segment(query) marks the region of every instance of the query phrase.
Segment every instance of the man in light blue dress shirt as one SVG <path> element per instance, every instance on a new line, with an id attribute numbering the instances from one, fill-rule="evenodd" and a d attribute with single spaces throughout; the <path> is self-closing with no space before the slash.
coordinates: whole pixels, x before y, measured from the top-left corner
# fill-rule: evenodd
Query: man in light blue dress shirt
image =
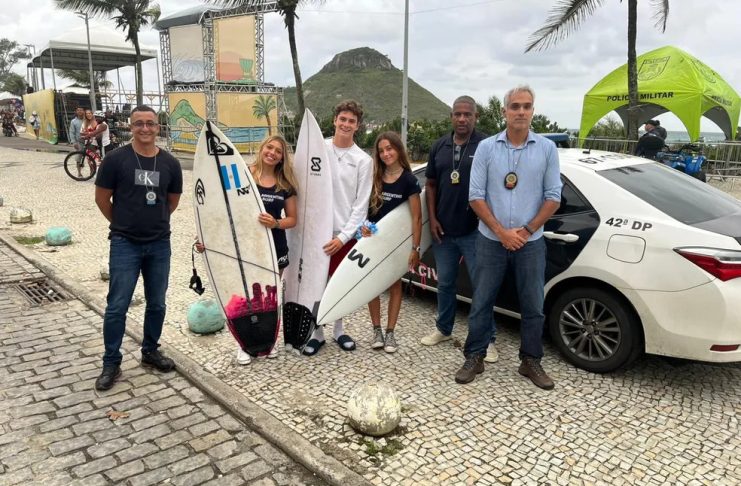
<path id="1" fill-rule="evenodd" d="M 68 132 L 68 139 L 70 144 L 73 145 L 76 151 L 82 150 L 82 145 L 80 142 L 80 137 L 81 131 L 84 115 L 84 110 L 82 107 L 78 107 L 75 112 L 76 117 L 71 120 Z"/>
<path id="2" fill-rule="evenodd" d="M 559 209 L 562 186 L 557 148 L 553 142 L 529 130 L 534 112 L 534 91 L 526 85 L 511 89 L 505 96 L 503 111 L 507 125 L 506 130 L 481 142 L 474 156 L 469 191 L 469 204 L 480 219 L 476 244 L 476 266 L 473 277 L 474 291 L 469 320 L 469 333 L 464 347 L 465 363 L 455 376 L 457 383 L 469 383 L 484 370 L 483 358 L 496 330 L 493 322 L 492 309 L 508 267 L 513 270 L 521 309 L 521 337 L 519 374 L 528 377 L 537 387 L 550 390 L 555 386 L 540 364 L 543 353 L 542 336 L 544 321 L 543 313 L 546 254 L 542 225 Z"/>

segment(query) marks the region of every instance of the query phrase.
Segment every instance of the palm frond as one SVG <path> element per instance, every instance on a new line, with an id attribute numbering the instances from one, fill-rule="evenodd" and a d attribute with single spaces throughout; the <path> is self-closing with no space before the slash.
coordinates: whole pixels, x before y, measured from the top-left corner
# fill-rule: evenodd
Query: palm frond
<path id="1" fill-rule="evenodd" d="M 551 10 L 544 26 L 539 29 L 530 36 L 528 42 L 525 52 L 533 50 L 544 50 L 567 37 L 579 27 L 584 20 L 593 14 L 595 10 L 603 5 L 604 0 L 559 0 Z"/>
<path id="2" fill-rule="evenodd" d="M 655 21 L 655 27 L 663 33 L 665 32 L 668 19 L 669 11 L 669 0 L 652 0 L 652 4 L 654 8 L 654 13 L 653 18 Z"/>
<path id="3" fill-rule="evenodd" d="M 71 11 L 78 11 L 86 13 L 91 17 L 102 17 L 110 15 L 115 10 L 115 6 L 114 2 L 103 0 L 55 0 L 57 7 L 63 9 Z"/>

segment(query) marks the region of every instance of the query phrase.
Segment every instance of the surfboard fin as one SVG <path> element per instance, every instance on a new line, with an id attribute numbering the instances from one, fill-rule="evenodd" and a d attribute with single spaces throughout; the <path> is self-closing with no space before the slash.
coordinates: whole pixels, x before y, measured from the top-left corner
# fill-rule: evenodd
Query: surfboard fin
<path id="1" fill-rule="evenodd" d="M 284 343 L 299 351 L 303 351 L 316 327 L 316 319 L 310 310 L 304 306 L 294 302 L 287 302 L 283 304 L 283 309 Z"/>

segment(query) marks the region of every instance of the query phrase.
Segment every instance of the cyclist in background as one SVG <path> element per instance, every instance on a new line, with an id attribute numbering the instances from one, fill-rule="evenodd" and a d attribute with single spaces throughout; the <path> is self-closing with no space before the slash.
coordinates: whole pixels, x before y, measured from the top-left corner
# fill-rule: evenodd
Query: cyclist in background
<path id="1" fill-rule="evenodd" d="M 81 139 L 89 139 L 96 145 L 102 148 L 101 153 L 102 158 L 112 149 L 110 139 L 110 133 L 108 125 L 105 121 L 105 114 L 101 111 L 96 111 L 94 114 L 94 127 L 91 131 L 90 124 L 86 130 L 84 122 L 83 127 L 83 131 L 81 135 Z M 87 121 L 89 109 L 86 113 L 86 123 Z"/>

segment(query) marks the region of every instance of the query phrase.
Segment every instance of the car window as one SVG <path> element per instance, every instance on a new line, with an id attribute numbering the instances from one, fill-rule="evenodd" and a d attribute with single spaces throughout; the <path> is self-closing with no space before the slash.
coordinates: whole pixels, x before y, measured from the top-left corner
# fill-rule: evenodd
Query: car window
<path id="1" fill-rule="evenodd" d="M 420 187 L 424 188 L 425 186 L 426 181 L 425 172 L 425 166 L 422 167 L 417 169 L 413 169 L 413 173 L 417 179 L 419 183 Z"/>
<path id="2" fill-rule="evenodd" d="M 689 225 L 705 222 L 741 212 L 741 202 L 717 189 L 673 169 L 658 163 L 648 163 L 600 171 L 599 174 L 675 219 Z"/>
<path id="3" fill-rule="evenodd" d="M 561 196 L 561 202 L 559 208 L 553 216 L 556 216 L 581 212 L 592 210 L 591 206 L 581 194 L 576 190 L 568 179 L 562 177 L 563 186 Z"/>

